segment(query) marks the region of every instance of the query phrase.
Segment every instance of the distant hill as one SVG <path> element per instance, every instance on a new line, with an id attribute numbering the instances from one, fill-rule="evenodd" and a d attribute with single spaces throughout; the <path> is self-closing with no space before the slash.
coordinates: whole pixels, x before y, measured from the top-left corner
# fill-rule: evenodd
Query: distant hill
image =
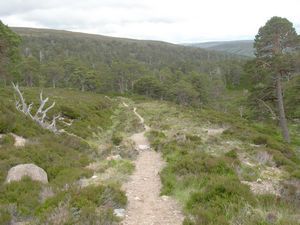
<path id="1" fill-rule="evenodd" d="M 203 64 L 207 61 L 214 62 L 230 58 L 237 58 L 237 56 L 223 52 L 223 53 L 179 45 L 159 41 L 141 40 L 111 37 L 99 35 L 74 32 L 60 30 L 12 27 L 12 30 L 20 35 L 23 39 L 22 48 L 24 55 L 32 55 L 38 58 L 42 57 L 44 61 L 50 61 L 58 57 L 62 58 L 75 57 L 79 58 L 84 61 L 93 64 L 102 63 L 109 64 L 113 61 L 124 61 L 133 60 L 155 68 L 162 65 L 178 65 L 178 63 L 187 63 Z"/>
<path id="2" fill-rule="evenodd" d="M 128 91 L 132 91 L 137 81 L 144 77 L 151 77 L 158 80 L 158 83 L 170 81 L 164 85 L 166 86 L 182 79 L 188 80 L 193 83 L 191 76 L 197 74 L 204 74 L 212 76 L 216 79 L 227 77 L 226 85 L 236 85 L 239 81 L 239 77 L 241 73 L 243 64 L 247 58 L 231 53 L 174 44 L 158 41 L 129 39 L 82 33 L 59 30 L 28 28 L 12 28 L 13 31 L 20 35 L 22 39 L 21 50 L 24 57 L 24 62 L 21 67 L 22 73 L 23 84 L 29 86 L 38 85 L 43 82 L 48 86 L 53 86 L 79 88 L 82 90 L 97 90 L 102 93 L 111 92 L 118 92 L 123 93 Z M 34 72 L 31 68 L 35 68 Z"/>
<path id="3" fill-rule="evenodd" d="M 254 40 L 239 40 L 235 41 L 228 41 L 212 42 L 194 43 L 190 44 L 186 44 L 184 45 L 189 46 L 201 48 L 209 50 L 213 50 L 218 51 L 230 53 L 238 55 L 252 57 L 254 56 L 253 41 Z"/>

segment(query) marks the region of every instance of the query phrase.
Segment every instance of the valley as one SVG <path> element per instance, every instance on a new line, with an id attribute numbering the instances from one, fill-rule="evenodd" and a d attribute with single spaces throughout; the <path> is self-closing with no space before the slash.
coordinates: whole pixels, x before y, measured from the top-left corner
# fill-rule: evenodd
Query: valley
<path id="1" fill-rule="evenodd" d="M 299 37 L 289 20 L 279 17 L 272 17 L 258 32 L 254 41 L 215 42 L 185 45 L 178 45 L 160 41 L 140 40 L 49 29 L 9 27 L 0 22 L 0 224 L 9 225 L 45 224 L 150 225 L 249 225 L 259 224 L 295 225 L 300 223 L 300 97 L 300 68 Z M 286 30 L 281 36 L 275 32 Z M 282 29 L 275 29 L 280 25 Z"/>

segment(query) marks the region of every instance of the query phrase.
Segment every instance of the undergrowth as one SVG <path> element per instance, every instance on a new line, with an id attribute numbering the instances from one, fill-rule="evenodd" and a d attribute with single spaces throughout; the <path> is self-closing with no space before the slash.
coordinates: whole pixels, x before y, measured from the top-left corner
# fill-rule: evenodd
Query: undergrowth
<path id="1" fill-rule="evenodd" d="M 239 160 L 238 153 L 255 154 L 252 145 L 258 146 L 256 152 L 261 149 L 271 155 L 276 167 L 287 171 L 289 175 L 288 179 L 297 179 L 299 168 L 299 157 L 294 144 L 288 145 L 283 143 L 277 128 L 270 124 L 253 123 L 244 119 L 207 109 L 182 108 L 169 103 L 151 101 L 141 102 L 139 106 L 148 123 L 154 129 L 147 134 L 152 147 L 157 151 L 161 151 L 168 164 L 160 174 L 163 186 L 161 190 L 161 195 L 172 195 L 183 205 L 186 216 L 184 223 L 186 225 L 211 224 L 211 225 L 238 224 L 250 225 L 255 224 L 297 224 L 298 207 L 299 201 L 290 201 L 297 196 L 297 189 L 289 181 L 285 190 L 289 194 L 280 198 L 274 195 L 256 195 L 251 192 L 248 185 L 241 183 L 240 177 L 248 181 L 256 181 L 258 176 L 256 168 L 250 167 Z M 226 127 L 225 132 L 219 136 L 206 138 L 201 128 L 206 126 Z M 240 145 L 230 150 L 225 147 L 217 154 L 212 154 L 207 148 L 214 148 L 228 142 L 238 140 Z M 241 175 L 236 172 L 242 170 Z"/>
<path id="2" fill-rule="evenodd" d="M 49 104 L 55 101 L 56 105 L 48 114 L 50 120 L 53 114 L 61 113 L 66 123 L 72 124 L 70 126 L 58 120 L 58 127 L 74 135 L 64 133 L 56 135 L 40 127 L 30 119 L 15 109 L 15 103 L 13 91 L 9 88 L 1 88 L 0 93 L 0 140 L 0 224 L 9 224 L 13 221 L 25 221 L 35 224 L 111 224 L 117 220 L 113 214 L 113 208 L 122 207 L 126 204 L 126 198 L 119 185 L 109 184 L 103 184 L 96 186 L 80 188 L 78 181 L 82 178 L 90 178 L 94 172 L 86 167 L 89 163 L 93 162 L 95 158 L 100 157 L 97 149 L 90 146 L 86 140 L 92 137 L 94 133 L 101 132 L 111 129 L 112 123 L 112 116 L 117 106 L 115 102 L 101 95 L 90 93 L 85 93 L 61 89 L 47 89 L 43 90 L 44 97 L 49 97 Z M 13 166 L 25 163 L 33 163 L 42 168 L 47 172 L 49 184 L 42 184 L 25 177 L 20 182 L 5 183 L 8 170 Z M 21 88 L 27 103 L 33 102 L 33 113 L 39 105 L 39 88 Z M 27 139 L 25 146 L 20 148 L 14 146 L 14 139 L 11 132 Z M 121 164 L 109 165 L 109 167 L 116 167 L 118 171 L 125 169 L 129 172 L 133 170 L 132 165 L 125 161 Z M 49 190 L 47 194 L 43 194 L 45 190 Z"/>

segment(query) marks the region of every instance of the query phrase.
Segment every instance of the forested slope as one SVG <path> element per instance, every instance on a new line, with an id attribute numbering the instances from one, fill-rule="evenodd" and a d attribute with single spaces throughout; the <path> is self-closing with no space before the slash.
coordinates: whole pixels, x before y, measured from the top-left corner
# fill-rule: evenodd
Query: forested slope
<path id="1" fill-rule="evenodd" d="M 103 36 L 64 31 L 43 29 L 23 28 L 12 28 L 22 38 L 21 51 L 24 59 L 20 66 L 21 74 L 17 80 L 27 86 L 38 86 L 69 87 L 92 91 L 125 93 L 134 91 L 135 85 L 142 77 L 151 77 L 151 82 L 147 79 L 147 84 L 151 85 L 155 84 L 157 90 L 155 94 L 160 98 L 170 97 L 172 94 L 163 88 L 170 83 L 174 84 L 190 78 L 192 74 L 204 73 L 215 79 L 233 86 L 239 84 L 241 67 L 244 61 L 242 58 L 226 53 L 222 53 L 156 41 L 150 41 L 116 38 Z"/>
<path id="2" fill-rule="evenodd" d="M 231 54 L 213 52 L 200 49 L 196 49 L 164 42 L 118 38 L 90 34 L 46 29 L 22 28 L 12 28 L 12 30 L 21 36 L 23 40 L 22 46 L 24 55 L 32 55 L 46 61 L 49 60 L 53 60 L 59 57 L 78 57 L 91 63 L 111 63 L 115 60 L 122 60 L 126 61 L 131 60 L 135 60 L 146 64 L 152 67 L 162 66 L 168 64 L 174 64 L 180 62 L 188 62 L 192 64 L 195 63 L 199 65 L 203 64 L 208 61 L 219 61 L 226 58 L 233 58 Z"/>

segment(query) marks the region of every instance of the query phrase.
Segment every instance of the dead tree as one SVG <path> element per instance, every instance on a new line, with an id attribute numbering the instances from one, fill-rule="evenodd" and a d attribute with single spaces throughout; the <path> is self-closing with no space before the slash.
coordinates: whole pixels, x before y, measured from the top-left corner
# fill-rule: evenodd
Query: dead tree
<path id="1" fill-rule="evenodd" d="M 35 114 L 33 115 L 31 112 L 31 108 L 32 110 L 33 103 L 27 104 L 19 88 L 18 84 L 16 84 L 12 83 L 14 89 L 19 99 L 20 100 L 16 100 L 15 107 L 16 105 L 16 109 L 32 119 L 34 121 L 39 124 L 42 128 L 47 129 L 55 133 L 59 132 L 56 126 L 56 120 L 62 117 L 59 115 L 54 115 L 51 121 L 46 120 L 47 116 L 47 112 L 55 106 L 55 102 L 52 103 L 49 107 L 45 108 L 45 105 L 49 99 L 50 98 L 47 98 L 43 99 L 43 94 L 41 90 L 40 95 L 40 105 Z"/>

